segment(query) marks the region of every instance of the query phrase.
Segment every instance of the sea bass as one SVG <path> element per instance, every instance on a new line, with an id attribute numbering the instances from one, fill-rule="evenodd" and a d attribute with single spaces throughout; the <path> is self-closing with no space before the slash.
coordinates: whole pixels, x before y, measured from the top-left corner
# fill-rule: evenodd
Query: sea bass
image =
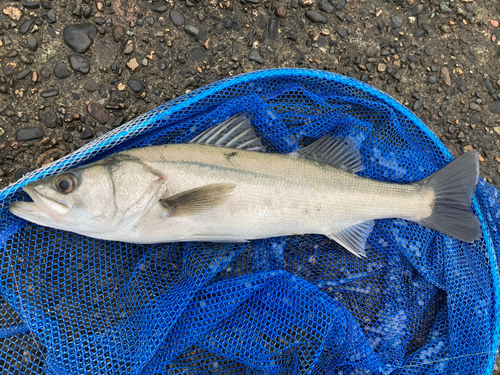
<path id="1" fill-rule="evenodd" d="M 478 219 L 469 211 L 479 172 L 477 152 L 469 152 L 423 180 L 407 184 L 388 183 L 356 175 L 363 167 L 359 151 L 349 139 L 326 136 L 306 147 L 288 154 L 267 153 L 245 114 L 233 117 L 195 137 L 190 143 L 143 147 L 120 152 L 95 163 L 28 184 L 24 189 L 34 202 L 14 202 L 10 207 L 10 212 L 31 222 L 96 238 L 136 243 L 156 243 L 186 241 L 238 242 L 285 235 L 322 234 L 334 240 L 357 256 L 364 256 L 366 242 L 376 219 L 400 218 L 415 222 L 460 240 L 470 242 L 479 239 L 482 233 Z"/>

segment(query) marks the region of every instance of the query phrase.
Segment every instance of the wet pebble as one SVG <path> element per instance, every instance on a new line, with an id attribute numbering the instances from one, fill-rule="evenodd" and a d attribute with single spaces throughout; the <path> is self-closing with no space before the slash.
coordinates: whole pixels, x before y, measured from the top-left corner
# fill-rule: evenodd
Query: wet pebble
<path id="1" fill-rule="evenodd" d="M 489 93 L 489 94 L 493 95 L 496 91 L 493 86 L 490 80 L 489 79 L 485 79 L 484 82 L 485 87 Z"/>
<path id="2" fill-rule="evenodd" d="M 87 74 L 90 70 L 90 60 L 85 57 L 80 55 L 72 54 L 69 57 L 69 61 L 72 68 L 74 70 L 83 74 Z"/>
<path id="3" fill-rule="evenodd" d="M 18 80 L 18 81 L 23 79 L 31 73 L 31 70 L 29 69 L 27 69 L 22 71 L 16 75 L 16 80 Z"/>
<path id="4" fill-rule="evenodd" d="M 336 5 L 336 9 L 339 10 L 343 9 L 345 7 L 346 1 L 347 0 L 340 0 L 338 4 Z"/>
<path id="5" fill-rule="evenodd" d="M 432 56 L 432 52 L 430 48 L 425 48 L 424 53 L 428 56 Z"/>
<path id="6" fill-rule="evenodd" d="M 391 26 L 394 28 L 398 28 L 402 27 L 403 23 L 403 18 L 399 16 L 394 16 L 392 17 L 391 18 Z"/>
<path id="7" fill-rule="evenodd" d="M 194 61 L 199 62 L 204 60 L 205 55 L 204 51 L 200 48 L 194 48 L 191 52 L 191 56 Z"/>
<path id="8" fill-rule="evenodd" d="M 53 71 L 54 76 L 58 78 L 59 79 L 63 79 L 67 78 L 71 76 L 71 73 L 65 64 L 61 63 L 58 63 L 54 66 Z"/>
<path id="9" fill-rule="evenodd" d="M 90 47 L 96 35 L 97 31 L 96 27 L 91 24 L 75 24 L 66 26 L 63 31 L 63 36 L 65 44 L 72 49 L 75 53 L 85 53 Z"/>
<path id="10" fill-rule="evenodd" d="M 92 14 L 92 9 L 91 7 L 87 7 L 84 12 L 84 18 L 89 19 Z"/>
<path id="11" fill-rule="evenodd" d="M 444 79 L 447 86 L 451 86 L 451 78 L 447 67 L 443 67 L 442 66 L 441 71 L 443 78 Z"/>
<path id="12" fill-rule="evenodd" d="M 5 94 L 7 94 L 9 90 L 8 87 L 9 86 L 5 83 L 1 83 L 0 86 L 0 93 Z"/>
<path id="13" fill-rule="evenodd" d="M 333 13 L 335 9 L 330 3 L 328 0 L 323 0 L 318 4 L 318 8 L 323 11 L 327 13 Z"/>
<path id="14" fill-rule="evenodd" d="M 48 107 L 44 109 L 39 111 L 39 116 L 42 121 L 47 127 L 51 128 L 55 128 L 57 123 L 57 116 L 55 112 L 56 111 L 54 111 Z"/>
<path id="15" fill-rule="evenodd" d="M 167 11 L 167 9 L 168 9 L 166 4 L 159 2 L 161 3 L 154 3 L 150 5 L 150 9 L 154 11 L 155 12 L 159 13 L 163 13 Z"/>
<path id="16" fill-rule="evenodd" d="M 231 29 L 231 28 L 233 24 L 233 22 L 231 18 L 229 17 L 227 17 L 223 19 L 222 23 L 223 27 L 227 29 Z"/>
<path id="17" fill-rule="evenodd" d="M 477 104 L 473 102 L 472 101 L 469 105 L 469 108 L 476 111 L 480 111 L 481 109 L 481 107 Z"/>
<path id="18" fill-rule="evenodd" d="M 47 13 L 47 22 L 50 24 L 52 24 L 56 22 L 56 17 L 54 9 L 50 9 Z"/>
<path id="19" fill-rule="evenodd" d="M 28 20 L 24 22 L 23 22 L 19 28 L 19 32 L 22 34 L 26 34 L 31 28 L 34 22 L 32 20 Z"/>
<path id="20" fill-rule="evenodd" d="M 436 75 L 432 75 L 428 77 L 427 81 L 432 84 L 436 83 L 437 79 Z"/>
<path id="21" fill-rule="evenodd" d="M 471 122 L 476 125 L 479 125 L 481 123 L 482 119 L 480 114 L 478 113 L 474 113 L 471 117 Z"/>
<path id="22" fill-rule="evenodd" d="M 416 100 L 413 105 L 413 107 L 412 107 L 414 111 L 418 110 L 421 107 L 422 103 L 420 100 Z"/>
<path id="23" fill-rule="evenodd" d="M 23 2 L 22 4 L 24 8 L 31 10 L 35 10 L 40 8 L 40 2 L 36 1 L 32 1 L 34 2 Z"/>
<path id="24" fill-rule="evenodd" d="M 129 80 L 128 80 L 127 84 L 130 89 L 136 93 L 138 93 L 142 92 L 143 88 L 143 84 L 142 83 L 139 79 L 133 78 Z"/>
<path id="25" fill-rule="evenodd" d="M 80 135 L 80 139 L 89 139 L 93 137 L 93 133 L 91 128 L 87 126 L 83 129 L 83 131 Z"/>
<path id="26" fill-rule="evenodd" d="M 199 37 L 201 32 L 200 28 L 198 26 L 191 24 L 187 24 L 184 29 L 187 34 L 194 37 Z"/>
<path id="27" fill-rule="evenodd" d="M 41 93 L 42 98 L 47 98 L 54 97 L 59 95 L 59 90 L 56 88 L 51 88 L 41 91 L 40 95 Z"/>
<path id="28" fill-rule="evenodd" d="M 500 114 L 500 101 L 496 101 L 494 102 L 489 104 L 488 107 L 489 111 L 495 114 Z"/>
<path id="29" fill-rule="evenodd" d="M 89 92 L 93 92 L 97 91 L 99 87 L 98 86 L 98 85 L 94 78 L 93 80 L 92 78 L 84 82 L 83 86 L 82 87 L 85 91 Z"/>
<path id="30" fill-rule="evenodd" d="M 125 29 L 122 25 L 118 25 L 114 27 L 113 26 L 112 33 L 113 37 L 116 43 L 117 42 L 125 35 Z"/>
<path id="31" fill-rule="evenodd" d="M 177 27 L 184 25 L 184 18 L 182 14 L 182 13 L 177 10 L 172 10 L 170 13 L 170 17 L 172 21 L 173 24 Z"/>
<path id="32" fill-rule="evenodd" d="M 281 5 L 275 9 L 275 15 L 280 18 L 285 18 L 287 15 L 287 11 L 285 7 Z"/>
<path id="33" fill-rule="evenodd" d="M 106 124 L 109 119 L 109 115 L 102 109 L 94 103 L 90 103 L 87 108 L 88 111 L 90 115 L 102 125 Z"/>
<path id="34" fill-rule="evenodd" d="M 27 46 L 30 51 L 34 52 L 37 50 L 38 46 L 38 41 L 36 37 L 32 35 L 28 38 L 27 42 Z"/>
<path id="35" fill-rule="evenodd" d="M 306 14 L 306 16 L 311 22 L 316 23 L 321 23 L 326 24 L 327 21 L 325 17 L 313 11 L 307 11 Z"/>
<path id="36" fill-rule="evenodd" d="M 411 12 L 411 15 L 415 17 L 421 13 L 423 9 L 423 4 L 419 4 L 415 6 L 414 6 Z"/>
<path id="37" fill-rule="evenodd" d="M 416 32 L 413 35 L 415 39 L 418 39 L 424 36 L 425 34 L 425 30 L 420 30 Z"/>
<path id="38" fill-rule="evenodd" d="M 28 141 L 42 138 L 45 134 L 44 130 L 40 127 L 26 127 L 28 128 L 24 128 L 18 129 L 15 136 L 17 141 Z"/>
<path id="39" fill-rule="evenodd" d="M 75 4 L 72 11 L 72 15 L 77 16 L 75 17 L 81 18 L 82 16 L 82 8 L 80 4 Z"/>
<path id="40" fill-rule="evenodd" d="M 263 64 L 264 62 L 264 61 L 262 57 L 257 50 L 253 49 L 249 52 L 248 58 L 250 61 L 254 61 L 260 64 Z"/>
<path id="41" fill-rule="evenodd" d="M 278 35 L 278 29 L 279 23 L 277 19 L 276 18 L 272 18 L 269 22 L 269 29 L 268 27 L 269 35 L 269 39 L 272 40 L 276 40 Z"/>
<path id="42" fill-rule="evenodd" d="M 8 58 L 13 58 L 18 56 L 18 51 L 14 49 L 13 49 L 9 51 L 6 56 Z"/>

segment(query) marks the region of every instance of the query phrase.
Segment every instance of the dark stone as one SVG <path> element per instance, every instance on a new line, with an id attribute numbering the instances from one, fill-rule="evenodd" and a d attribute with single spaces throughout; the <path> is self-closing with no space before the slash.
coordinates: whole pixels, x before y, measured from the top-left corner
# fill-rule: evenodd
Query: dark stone
<path id="1" fill-rule="evenodd" d="M 432 51 L 428 48 L 427 47 L 424 51 L 426 55 L 431 56 L 432 56 Z"/>
<path id="2" fill-rule="evenodd" d="M 495 114 L 500 114 L 500 101 L 496 101 L 494 102 L 489 104 L 488 107 L 489 111 Z"/>
<path id="3" fill-rule="evenodd" d="M 184 25 L 184 18 L 181 12 L 180 12 L 176 10 L 172 10 L 170 13 L 170 17 L 171 19 L 173 24 L 177 27 Z"/>
<path id="4" fill-rule="evenodd" d="M 344 8 L 346 3 L 346 0 L 340 0 L 336 7 L 337 10 L 340 10 Z"/>
<path id="5" fill-rule="evenodd" d="M 135 92 L 135 93 L 139 93 L 142 92 L 143 88 L 143 85 L 141 81 L 135 78 L 131 78 L 133 79 L 128 80 L 127 84 L 131 90 Z"/>
<path id="6" fill-rule="evenodd" d="M 231 28 L 233 24 L 233 20 L 229 17 L 227 17 L 223 19 L 222 23 L 223 27 L 227 29 L 231 29 Z"/>
<path id="7" fill-rule="evenodd" d="M 253 49 L 249 52 L 248 58 L 250 61 L 254 61 L 260 64 L 263 64 L 264 62 L 264 61 L 262 57 L 257 50 Z"/>
<path id="8" fill-rule="evenodd" d="M 38 46 L 38 41 L 35 36 L 31 35 L 31 37 L 30 35 L 27 42 L 27 46 L 30 51 L 34 52 L 37 50 Z"/>
<path id="9" fill-rule="evenodd" d="M 490 80 L 489 79 L 485 79 L 484 82 L 484 84 L 486 88 L 490 95 L 493 95 L 496 91 L 493 86 Z"/>
<path id="10" fill-rule="evenodd" d="M 55 128 L 57 124 L 57 116 L 55 112 L 51 109 L 47 107 L 43 110 L 39 110 L 39 116 L 44 124 L 48 127 L 51 128 Z"/>
<path id="11" fill-rule="evenodd" d="M 326 24 L 327 21 L 325 17 L 313 11 L 307 11 L 306 14 L 306 16 L 311 22 L 316 23 L 321 23 Z"/>
<path id="12" fill-rule="evenodd" d="M 87 7 L 84 12 L 84 18 L 89 19 L 92 14 L 92 7 Z"/>
<path id="13" fill-rule="evenodd" d="M 42 91 L 41 90 L 41 94 L 42 98 L 47 98 L 54 97 L 59 95 L 59 90 L 56 88 L 48 88 L 50 89 L 46 89 Z"/>
<path id="14" fill-rule="evenodd" d="M 16 140 L 19 141 L 28 141 L 42 138 L 45 134 L 44 130 L 40 127 L 29 127 L 25 128 L 22 128 L 16 131 Z"/>
<path id="15" fill-rule="evenodd" d="M 337 32 L 339 35 L 340 36 L 343 38 L 347 35 L 346 34 L 344 30 L 343 29 L 339 29 Z"/>
<path id="16" fill-rule="evenodd" d="M 9 51 L 6 56 L 8 58 L 12 58 L 17 57 L 19 53 L 18 52 L 17 50 L 13 49 Z"/>
<path id="17" fill-rule="evenodd" d="M 90 115 L 101 124 L 103 125 L 107 123 L 109 119 L 109 115 L 102 109 L 94 103 L 90 103 L 87 108 Z"/>
<path id="18" fill-rule="evenodd" d="M 16 75 L 16 80 L 18 80 L 18 81 L 23 79 L 24 78 L 32 72 L 30 69 L 27 69 L 22 71 Z"/>
<path id="19" fill-rule="evenodd" d="M 478 113 L 474 113 L 471 117 L 471 121 L 472 123 L 477 125 L 481 123 L 482 119 L 480 114 Z"/>
<path id="20" fill-rule="evenodd" d="M 261 18 L 258 23 L 258 25 L 261 30 L 265 30 L 267 27 L 267 19 L 263 18 Z"/>
<path id="21" fill-rule="evenodd" d="M 330 3 L 328 0 L 322 0 L 318 5 L 318 9 L 319 9 L 327 13 L 333 13 L 335 9 Z"/>
<path id="22" fill-rule="evenodd" d="M 399 16 L 394 16 L 392 17 L 391 18 L 391 24 L 392 28 L 398 28 L 402 27 L 403 23 L 403 18 Z"/>
<path id="23" fill-rule="evenodd" d="M 51 26 L 48 26 L 47 29 L 48 32 L 51 37 L 52 38 L 56 38 L 57 36 L 55 29 Z"/>
<path id="24" fill-rule="evenodd" d="M 184 29 L 187 34 L 194 37 L 199 37 L 201 32 L 200 28 L 198 26 L 190 24 L 187 24 Z"/>
<path id="25" fill-rule="evenodd" d="M 80 4 L 76 4 L 73 8 L 72 14 L 77 17 L 80 18 L 82 17 L 82 8 Z"/>
<path id="26" fill-rule="evenodd" d="M 63 34 L 64 41 L 74 52 L 79 53 L 85 53 L 90 47 L 96 35 L 97 31 L 96 27 L 91 24 L 75 24 L 64 27 Z"/>
<path id="27" fill-rule="evenodd" d="M 414 111 L 418 110 L 421 107 L 422 103 L 420 100 L 416 100 L 413 105 L 413 107 L 412 107 Z"/>
<path id="28" fill-rule="evenodd" d="M 71 73 L 65 64 L 61 63 L 57 63 L 54 67 L 53 70 L 53 74 L 59 79 L 63 79 L 67 78 L 71 76 Z"/>
<path id="29" fill-rule="evenodd" d="M 154 23 L 154 18 L 150 17 L 146 17 L 146 23 L 148 23 L 148 25 L 153 25 Z"/>
<path id="30" fill-rule="evenodd" d="M 83 74 L 87 74 L 90 70 L 90 61 L 85 57 L 80 55 L 72 54 L 69 57 L 69 61 L 72 68 L 74 70 Z"/>
<path id="31" fill-rule="evenodd" d="M 410 63 L 416 63 L 414 64 L 418 63 L 418 58 L 416 56 L 410 55 L 408 57 L 408 61 L 412 62 Z"/>
<path id="32" fill-rule="evenodd" d="M 80 135 L 80 139 L 89 139 L 93 137 L 93 133 L 90 127 L 86 126 L 83 130 L 83 131 Z"/>
<path id="33" fill-rule="evenodd" d="M 379 48 L 376 46 L 371 46 L 367 49 L 366 54 L 366 56 L 370 58 L 371 58 L 375 57 L 378 53 L 379 52 Z"/>
<path id="34" fill-rule="evenodd" d="M 269 22 L 269 29 L 268 27 L 269 35 L 269 39 L 272 40 L 276 40 L 278 35 L 278 29 L 279 23 L 277 19 L 276 18 L 272 18 Z"/>
<path id="35" fill-rule="evenodd" d="M 419 15 L 422 11 L 423 9 L 423 5 L 421 4 L 419 4 L 414 7 L 413 8 L 411 12 L 411 15 L 415 17 L 415 16 Z"/>
<path id="36" fill-rule="evenodd" d="M 66 142 L 69 142 L 72 138 L 72 134 L 70 133 L 63 133 L 62 138 L 63 136 L 63 140 Z"/>
<path id="37" fill-rule="evenodd" d="M 203 61 L 204 57 L 205 59 L 205 54 L 203 50 L 200 48 L 194 48 L 191 52 L 191 56 L 194 61 L 198 62 Z"/>
<path id="38" fill-rule="evenodd" d="M 432 75 L 428 77 L 427 81 L 432 84 L 436 83 L 437 79 L 436 75 Z"/>
<path id="39" fill-rule="evenodd" d="M 42 8 L 48 10 L 52 9 L 52 8 L 49 2 L 47 1 L 42 1 Z"/>
<path id="40" fill-rule="evenodd" d="M 158 68 L 163 71 L 164 70 L 168 67 L 167 66 L 165 62 L 161 61 L 159 61 L 158 64 Z"/>
<path id="41" fill-rule="evenodd" d="M 54 9 L 50 9 L 47 13 L 47 21 L 50 25 L 51 24 L 56 22 L 56 18 Z"/>
<path id="42" fill-rule="evenodd" d="M 112 127 L 117 127 L 121 125 L 125 122 L 125 117 L 122 116 L 120 117 L 115 118 L 112 124 Z"/>
<path id="43" fill-rule="evenodd" d="M 163 13 L 167 11 L 167 9 L 168 9 L 166 4 L 158 3 L 154 3 L 150 5 L 150 9 L 154 11 L 155 12 L 159 13 Z"/>
<path id="44" fill-rule="evenodd" d="M 287 15 L 287 11 L 285 7 L 281 5 L 275 9 L 275 15 L 280 18 L 285 18 Z"/>
<path id="45" fill-rule="evenodd" d="M 125 29 L 122 25 L 118 25 L 114 27 L 113 26 L 112 34 L 115 41 L 116 42 L 118 42 L 125 34 Z"/>
<path id="46" fill-rule="evenodd" d="M 82 87 L 85 91 L 89 92 L 93 92 L 97 91 L 99 87 L 98 86 L 97 82 L 93 79 L 91 78 L 84 82 L 83 86 Z"/>
<path id="47" fill-rule="evenodd" d="M 30 173 L 30 170 L 26 168 L 20 168 L 20 169 L 16 171 L 15 176 L 16 181 L 19 180 L 27 174 Z"/>
<path id="48" fill-rule="evenodd" d="M 32 20 L 28 20 L 24 22 L 23 22 L 19 28 L 19 32 L 22 34 L 26 34 L 31 28 L 34 22 Z"/>
<path id="49" fill-rule="evenodd" d="M 98 63 L 100 67 L 105 69 L 109 69 L 115 60 L 116 56 L 118 52 L 117 47 L 115 43 L 108 39 L 103 39 L 98 42 L 95 46 L 95 56 Z"/>
<path id="50" fill-rule="evenodd" d="M 40 8 L 40 3 L 38 1 L 34 1 L 32 2 L 23 2 L 22 4 L 24 8 L 31 10 L 35 10 Z"/>
<path id="51" fill-rule="evenodd" d="M 1 83 L 3 84 L 0 84 L 0 93 L 5 94 L 7 94 L 9 90 L 8 87 L 9 86 L 5 83 Z"/>
<path id="52" fill-rule="evenodd" d="M 420 30 L 415 33 L 413 35 L 415 39 L 418 39 L 424 36 L 425 34 L 425 30 Z"/>
<path id="53" fill-rule="evenodd" d="M 103 126 L 96 129 L 96 136 L 99 137 L 103 135 L 108 132 L 108 129 L 105 127 Z"/>

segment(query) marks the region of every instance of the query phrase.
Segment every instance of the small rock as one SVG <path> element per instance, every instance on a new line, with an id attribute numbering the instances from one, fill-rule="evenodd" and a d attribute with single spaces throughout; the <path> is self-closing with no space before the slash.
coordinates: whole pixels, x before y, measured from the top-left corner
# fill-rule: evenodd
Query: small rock
<path id="1" fill-rule="evenodd" d="M 14 49 L 12 50 L 11 50 L 7 53 L 6 57 L 9 58 L 13 58 L 18 56 L 18 51 Z"/>
<path id="2" fill-rule="evenodd" d="M 469 108 L 476 111 L 480 111 L 481 109 L 481 107 L 477 104 L 473 102 L 469 104 Z"/>
<path id="3" fill-rule="evenodd" d="M 493 129 L 499 136 L 500 134 L 500 127 L 494 127 Z"/>
<path id="4" fill-rule="evenodd" d="M 118 26 L 114 26 L 112 30 L 112 34 L 115 41 L 116 42 L 118 42 L 125 34 L 125 28 L 121 25 L 116 25 Z"/>
<path id="5" fill-rule="evenodd" d="M 96 129 L 96 136 L 99 137 L 107 133 L 108 131 L 109 130 L 105 127 L 103 126 Z"/>
<path id="6" fill-rule="evenodd" d="M 194 61 L 199 62 L 203 61 L 204 57 L 205 59 L 205 54 L 203 50 L 199 48 L 194 48 L 191 52 L 191 56 Z"/>
<path id="7" fill-rule="evenodd" d="M 54 97 L 59 95 L 59 90 L 56 88 L 51 88 L 41 91 L 40 95 L 41 93 L 42 98 L 47 98 Z"/>
<path id="8" fill-rule="evenodd" d="M 80 4 L 75 4 L 75 6 L 73 8 L 72 14 L 77 17 L 80 18 L 81 18 L 82 14 L 82 8 Z"/>
<path id="9" fill-rule="evenodd" d="M 16 140 L 19 141 L 29 141 L 42 138 L 45 134 L 44 130 L 40 127 L 28 127 L 26 128 L 22 128 L 16 131 Z"/>
<path id="10" fill-rule="evenodd" d="M 371 46 L 367 49 L 366 54 L 366 56 L 370 58 L 372 58 L 376 56 L 378 54 L 379 50 L 377 46 Z"/>
<path id="11" fill-rule="evenodd" d="M 71 66 L 74 70 L 83 74 L 87 74 L 90 70 L 90 60 L 85 57 L 80 55 L 72 54 L 69 57 L 69 61 Z"/>
<path id="12" fill-rule="evenodd" d="M 21 80 L 31 73 L 31 70 L 29 69 L 27 69 L 22 71 L 16 75 L 16 80 Z"/>
<path id="13" fill-rule="evenodd" d="M 419 15 L 422 11 L 423 9 L 423 5 L 421 4 L 419 4 L 414 7 L 413 8 L 411 12 L 411 15 L 415 17 L 415 16 Z"/>
<path id="14" fill-rule="evenodd" d="M 50 25 L 51 24 L 56 22 L 56 18 L 54 9 L 50 9 L 47 13 L 47 21 Z"/>
<path id="15" fill-rule="evenodd" d="M 173 24 L 177 27 L 184 25 L 184 18 L 182 14 L 182 13 L 177 10 L 172 10 L 170 13 L 170 17 L 172 21 Z"/>
<path id="16" fill-rule="evenodd" d="M 32 35 L 30 36 L 29 37 L 27 43 L 28 49 L 33 52 L 37 52 L 36 51 L 38 47 L 38 42 L 37 38 Z"/>
<path id="17" fill-rule="evenodd" d="M 495 28 L 499 26 L 499 22 L 496 20 L 490 20 L 490 24 L 494 27 L 495 27 Z"/>
<path id="18" fill-rule="evenodd" d="M 24 22 L 23 22 L 19 28 L 19 32 L 22 34 L 26 34 L 31 28 L 34 23 L 32 20 L 28 20 Z"/>
<path id="19" fill-rule="evenodd" d="M 278 29 L 279 23 L 277 19 L 276 18 L 272 18 L 269 22 L 269 26 L 268 30 L 269 34 L 269 39 L 272 40 L 276 40 L 278 35 Z"/>
<path id="20" fill-rule="evenodd" d="M 16 7 L 10 6 L 3 9 L 3 13 L 9 17 L 14 21 L 19 21 L 23 15 L 22 11 Z"/>
<path id="21" fill-rule="evenodd" d="M 93 79 L 91 78 L 84 82 L 83 86 L 82 87 L 85 91 L 89 92 L 93 92 L 97 91 L 99 87 L 98 86 L 97 82 Z"/>
<path id="22" fill-rule="evenodd" d="M 70 133 L 63 133 L 62 136 L 63 136 L 63 140 L 66 142 L 69 142 L 72 138 L 72 134 Z"/>
<path id="23" fill-rule="evenodd" d="M 143 88 L 143 85 L 141 81 L 137 79 L 133 78 L 127 82 L 127 84 L 130 89 L 136 93 L 138 93 L 142 92 Z"/>
<path id="24" fill-rule="evenodd" d="M 413 35 L 415 39 L 418 39 L 424 36 L 425 34 L 425 30 L 420 30 L 416 32 Z"/>
<path id="25" fill-rule="evenodd" d="M 325 17 L 313 11 L 307 11 L 306 14 L 306 16 L 311 22 L 316 23 L 321 23 L 326 24 L 327 21 Z"/>
<path id="26" fill-rule="evenodd" d="M 47 107 L 42 110 L 39 111 L 39 116 L 44 124 L 48 127 L 51 128 L 55 128 L 57 124 L 57 114 L 53 110 L 48 107 Z"/>
<path id="27" fill-rule="evenodd" d="M 437 79 L 436 75 L 432 75 L 428 77 L 427 81 L 432 84 L 435 84 L 437 80 Z"/>
<path id="28" fill-rule="evenodd" d="M 200 35 L 201 31 L 199 27 L 195 25 L 191 24 L 189 24 L 184 27 L 185 32 L 189 35 L 193 37 L 197 37 Z"/>
<path id="29" fill-rule="evenodd" d="M 5 177 L 6 173 L 4 169 L 0 168 L 0 178 L 1 178 Z"/>
<path id="30" fill-rule="evenodd" d="M 414 111 L 418 110 L 421 107 L 422 103 L 420 100 L 416 100 L 413 105 L 413 107 L 412 107 Z"/>
<path id="31" fill-rule="evenodd" d="M 385 72 L 386 70 L 386 64 L 382 63 L 379 63 L 377 67 L 377 70 L 380 72 Z"/>
<path id="32" fill-rule="evenodd" d="M 69 47 L 75 52 L 81 54 L 86 52 L 90 47 L 96 35 L 97 31 L 96 27 L 91 24 L 75 24 L 66 26 L 63 31 L 63 36 L 65 44 Z"/>
<path id="33" fill-rule="evenodd" d="M 346 0 L 340 0 L 336 7 L 337 10 L 340 10 L 344 8 L 346 3 Z"/>
<path id="34" fill-rule="evenodd" d="M 71 72 L 68 69 L 66 65 L 61 63 L 58 63 L 54 66 L 53 71 L 54 76 L 58 78 L 59 79 L 63 79 L 67 78 L 71 76 Z"/>
<path id="35" fill-rule="evenodd" d="M 260 64 L 263 64 L 264 62 L 264 61 L 262 57 L 257 50 L 253 49 L 249 52 L 248 58 L 250 61 L 254 61 Z"/>
<path id="36" fill-rule="evenodd" d="M 21 179 L 23 177 L 29 173 L 30 173 L 30 170 L 26 168 L 20 168 L 20 169 L 16 171 L 15 176 L 16 181 Z"/>
<path id="37" fill-rule="evenodd" d="M 432 56 L 432 50 L 428 49 L 430 48 L 425 48 L 424 53 L 429 56 Z"/>
<path id="38" fill-rule="evenodd" d="M 129 60 L 129 62 L 127 62 L 127 66 L 133 71 L 134 71 L 139 67 L 139 63 L 138 63 L 136 58 L 132 58 L 134 59 Z"/>
<path id="39" fill-rule="evenodd" d="M 103 125 L 107 123 L 109 119 L 109 115 L 102 109 L 94 103 L 90 103 L 87 108 L 90 115 L 101 124 Z"/>
<path id="40" fill-rule="evenodd" d="M 112 127 L 117 127 L 121 125 L 125 122 L 125 117 L 119 117 L 115 118 L 115 119 L 112 124 Z"/>
<path id="41" fill-rule="evenodd" d="M 117 87 L 119 91 L 124 91 L 126 87 L 126 85 L 122 83 L 118 83 Z"/>
<path id="42" fill-rule="evenodd" d="M 159 13 L 163 13 L 167 11 L 167 5 L 163 3 L 154 3 L 150 5 L 150 9 L 154 11 L 155 12 Z"/>
<path id="43" fill-rule="evenodd" d="M 3 84 L 0 84 L 0 93 L 5 94 L 7 94 L 9 90 L 8 87 L 9 86 L 5 83 L 1 83 Z"/>
<path id="44" fill-rule="evenodd" d="M 391 18 L 391 24 L 392 28 L 398 28 L 402 27 L 403 23 L 403 18 L 399 16 L 394 16 L 392 17 Z"/>
<path id="45" fill-rule="evenodd" d="M 90 127 L 86 126 L 83 131 L 80 135 L 80 139 L 89 139 L 93 137 L 93 133 Z"/>
<path id="46" fill-rule="evenodd" d="M 479 125 L 481 123 L 482 119 L 481 115 L 480 114 L 476 112 L 477 113 L 474 113 L 471 117 L 471 122 L 474 124 Z"/>
<path id="47" fill-rule="evenodd" d="M 126 45 L 123 52 L 124 55 L 128 55 L 132 54 L 134 50 L 134 46 L 132 41 L 130 40 L 129 40 Z"/>
<path id="48" fill-rule="evenodd" d="M 226 29 L 231 29 L 233 24 L 233 20 L 229 17 L 225 17 L 222 22 L 223 27 Z"/>
<path id="49" fill-rule="evenodd" d="M 494 102 L 489 104 L 488 107 L 489 111 L 495 114 L 500 114 L 500 101 L 496 101 Z"/>
<path id="50" fill-rule="evenodd" d="M 486 88 L 490 95 L 493 95 L 496 91 L 493 86 L 490 80 L 489 79 L 485 79 L 484 82 L 484 84 Z"/>
<path id="51" fill-rule="evenodd" d="M 96 59 L 100 67 L 104 69 L 109 69 L 114 62 L 117 54 L 118 53 L 116 44 L 108 39 L 104 39 L 97 42 L 95 48 L 95 53 Z"/>
<path id="52" fill-rule="evenodd" d="M 447 67 L 442 67 L 441 70 L 441 72 L 447 86 L 451 86 L 451 78 Z"/>
<path id="53" fill-rule="evenodd" d="M 24 8 L 31 10 L 35 10 L 40 8 L 40 3 L 38 1 L 34 1 L 32 2 L 23 2 L 22 4 Z"/>
<path id="54" fill-rule="evenodd" d="M 330 3 L 328 0 L 322 0 L 318 5 L 318 9 L 327 13 L 333 13 L 335 9 Z"/>
<path id="55" fill-rule="evenodd" d="M 446 13 L 451 13 L 451 9 L 450 8 L 446 3 L 444 0 L 441 0 L 440 3 L 440 8 L 441 12 Z"/>
<path id="56" fill-rule="evenodd" d="M 275 9 L 275 15 L 280 18 L 285 18 L 287 15 L 287 11 L 285 7 L 281 5 Z"/>

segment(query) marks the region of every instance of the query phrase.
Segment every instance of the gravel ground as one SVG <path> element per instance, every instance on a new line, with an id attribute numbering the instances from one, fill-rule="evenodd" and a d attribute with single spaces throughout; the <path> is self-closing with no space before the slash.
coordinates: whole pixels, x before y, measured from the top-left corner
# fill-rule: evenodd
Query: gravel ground
<path id="1" fill-rule="evenodd" d="M 481 154 L 481 176 L 500 189 L 500 29 L 499 25 L 500 1 L 492 0 L 299 0 L 268 1 L 264 0 L 186 0 L 178 1 L 112 0 L 55 0 L 27 2 L 2 0 L 0 8 L 0 189 L 13 182 L 24 174 L 71 152 L 113 128 L 188 91 L 229 76 L 259 69 L 279 67 L 298 67 L 329 70 L 362 80 L 386 92 L 412 110 L 438 135 L 455 157 L 474 148 Z"/>

